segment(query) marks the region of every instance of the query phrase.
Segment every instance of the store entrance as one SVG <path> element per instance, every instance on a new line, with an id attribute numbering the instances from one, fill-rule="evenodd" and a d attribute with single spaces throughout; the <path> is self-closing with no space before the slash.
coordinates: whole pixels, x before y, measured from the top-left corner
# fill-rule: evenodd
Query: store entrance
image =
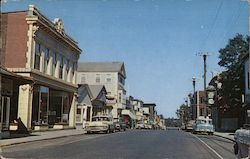
<path id="1" fill-rule="evenodd" d="M 1 110 L 0 117 L 0 130 L 4 131 L 5 130 L 9 130 L 9 124 L 10 108 L 10 97 L 4 96 L 2 96 L 2 101 L 0 107 L 0 112 Z"/>

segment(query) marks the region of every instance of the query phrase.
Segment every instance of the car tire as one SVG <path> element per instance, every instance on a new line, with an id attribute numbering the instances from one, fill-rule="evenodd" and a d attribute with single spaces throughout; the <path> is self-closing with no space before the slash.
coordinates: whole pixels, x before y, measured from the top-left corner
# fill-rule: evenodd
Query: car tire
<path id="1" fill-rule="evenodd" d="M 110 129 L 109 129 L 105 131 L 106 134 L 110 133 Z"/>

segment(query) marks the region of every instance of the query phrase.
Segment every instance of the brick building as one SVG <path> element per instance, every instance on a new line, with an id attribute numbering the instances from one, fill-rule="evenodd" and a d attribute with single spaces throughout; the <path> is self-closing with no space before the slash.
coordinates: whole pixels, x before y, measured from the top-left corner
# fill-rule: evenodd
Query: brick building
<path id="1" fill-rule="evenodd" d="M 28 10 L 22 11 L 2 13 L 2 24 L 3 48 L 2 63 L 8 70 L 20 75 L 32 78 L 33 83 L 19 86 L 19 94 L 18 103 L 17 118 L 20 117 L 25 126 L 29 129 L 34 129 L 38 130 L 52 128 L 58 129 L 66 127 L 75 127 L 76 98 L 77 92 L 76 77 L 76 73 L 78 61 L 81 51 L 76 41 L 75 41 L 65 33 L 62 20 L 57 18 L 53 22 L 39 12 L 39 10 L 33 5 L 29 5 Z"/>

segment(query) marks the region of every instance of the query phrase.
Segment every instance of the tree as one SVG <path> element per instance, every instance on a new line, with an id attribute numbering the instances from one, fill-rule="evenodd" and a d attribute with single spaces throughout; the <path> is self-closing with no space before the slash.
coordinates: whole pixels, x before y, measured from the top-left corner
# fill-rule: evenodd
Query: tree
<path id="1" fill-rule="evenodd" d="M 177 117 L 181 120 L 182 123 L 186 123 L 188 121 L 189 113 L 189 107 L 187 105 L 183 104 L 178 108 L 180 109 L 177 109 L 176 113 Z"/>
<path id="2" fill-rule="evenodd" d="M 245 37 L 241 34 L 237 34 L 234 38 L 230 39 L 227 45 L 223 48 L 219 50 L 220 55 L 219 56 L 220 60 L 218 63 L 220 66 L 225 68 L 225 72 L 224 70 L 221 75 L 220 81 L 222 84 L 221 94 L 223 98 L 223 100 L 222 98 L 223 103 L 222 107 L 227 108 L 233 108 L 240 107 L 242 102 L 241 99 L 241 95 L 243 94 L 244 90 L 244 59 L 248 56 L 249 44 L 249 37 Z"/>

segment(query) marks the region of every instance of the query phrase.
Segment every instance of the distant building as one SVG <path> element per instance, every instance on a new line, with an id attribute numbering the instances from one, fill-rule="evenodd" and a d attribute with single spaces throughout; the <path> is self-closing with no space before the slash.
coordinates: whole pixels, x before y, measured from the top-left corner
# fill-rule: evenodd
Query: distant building
<path id="1" fill-rule="evenodd" d="M 154 103 L 144 103 L 143 106 L 145 108 L 149 108 L 149 124 L 155 124 L 156 114 L 157 116 L 156 108 L 155 110 L 156 104 Z"/>
<path id="2" fill-rule="evenodd" d="M 125 83 L 126 75 L 124 63 L 120 62 L 88 62 L 84 63 L 79 63 L 78 68 L 77 84 L 102 85 L 104 85 L 106 89 L 107 93 L 107 100 L 106 102 L 107 106 L 112 106 L 112 111 L 111 109 L 109 113 L 113 116 L 114 120 L 118 120 L 121 116 L 122 110 L 125 109 L 126 105 L 126 96 Z"/>
<path id="3" fill-rule="evenodd" d="M 79 85 L 78 92 L 78 101 L 77 108 L 76 119 L 77 127 L 85 127 L 85 123 L 89 121 L 92 121 L 92 117 L 98 115 L 107 115 L 110 111 L 111 107 L 106 106 L 106 92 L 107 94 L 105 87 L 102 85 L 92 85 L 82 84 L 84 85 Z"/>
<path id="4" fill-rule="evenodd" d="M 208 112 L 206 101 L 206 96 L 207 96 L 205 91 L 196 91 L 194 95 L 192 96 L 191 105 L 191 109 L 189 109 L 193 112 L 191 112 L 192 116 L 193 121 L 194 120 L 198 117 L 196 116 L 209 116 L 207 115 L 212 113 Z"/>
<path id="5" fill-rule="evenodd" d="M 2 13 L 3 41 L 3 48 L 2 63 L 8 70 L 20 75 L 32 78 L 35 83 L 21 85 L 19 89 L 18 110 L 11 110 L 11 113 L 17 114 L 28 129 L 34 129 L 39 130 L 51 128 L 59 129 L 66 127 L 75 127 L 75 115 L 77 99 L 76 71 L 79 57 L 81 52 L 77 42 L 67 35 L 64 29 L 62 20 L 56 18 L 53 22 L 46 17 L 33 5 L 29 5 L 28 10 L 22 11 Z"/>
<path id="6" fill-rule="evenodd" d="M 136 124 L 145 122 L 143 120 L 143 101 L 142 101 L 138 99 L 133 99 L 133 103 L 132 101 L 133 104 L 136 117 Z"/>
<path id="7" fill-rule="evenodd" d="M 133 128 L 131 129 L 135 128 L 136 120 L 136 116 L 134 108 L 133 101 L 134 98 L 132 96 L 128 96 L 130 97 L 127 97 L 126 102 L 126 108 L 122 110 L 122 115 L 124 118 L 125 123 L 129 126 L 127 127 Z"/>

